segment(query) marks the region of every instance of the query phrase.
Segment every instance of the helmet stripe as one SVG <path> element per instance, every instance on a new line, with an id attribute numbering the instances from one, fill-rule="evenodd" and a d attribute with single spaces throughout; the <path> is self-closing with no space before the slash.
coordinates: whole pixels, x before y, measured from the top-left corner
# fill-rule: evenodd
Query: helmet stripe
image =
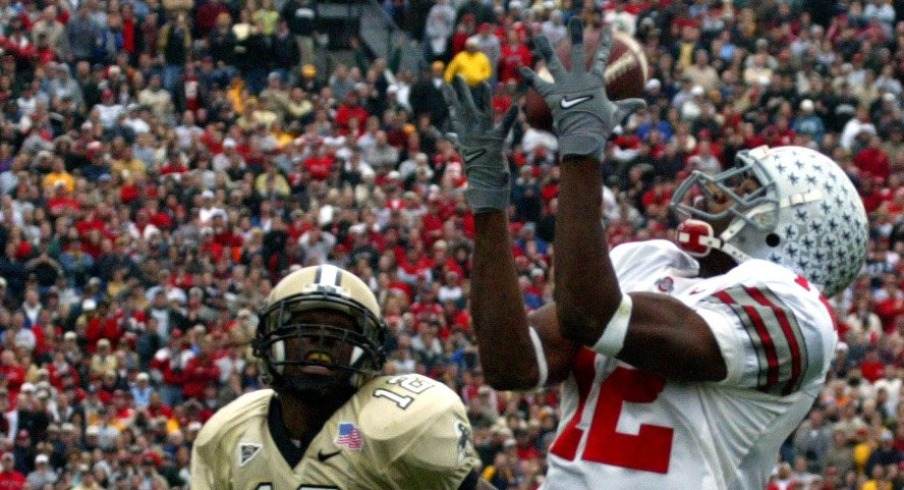
<path id="1" fill-rule="evenodd" d="M 326 286 L 334 286 L 339 284 L 338 279 L 339 269 L 333 266 L 326 265 L 318 267 L 318 273 L 315 277 L 315 284 Z"/>

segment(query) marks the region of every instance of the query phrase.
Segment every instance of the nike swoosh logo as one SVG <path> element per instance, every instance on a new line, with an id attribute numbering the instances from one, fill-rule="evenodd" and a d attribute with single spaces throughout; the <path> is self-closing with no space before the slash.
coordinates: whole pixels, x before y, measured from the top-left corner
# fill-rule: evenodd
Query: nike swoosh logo
<path id="1" fill-rule="evenodd" d="M 592 96 L 586 96 L 571 100 L 568 100 L 567 97 L 563 97 L 560 102 L 560 106 L 564 109 L 568 109 L 573 107 L 577 105 L 592 99 Z"/>
<path id="2" fill-rule="evenodd" d="M 343 451 L 339 450 L 329 453 L 325 453 L 321 450 L 319 450 L 317 456 L 318 460 L 322 463 L 327 461 L 329 459 L 338 455 Z"/>
<path id="3" fill-rule="evenodd" d="M 465 154 L 462 154 L 462 156 L 466 162 L 470 162 L 486 153 L 486 150 L 479 150 Z"/>

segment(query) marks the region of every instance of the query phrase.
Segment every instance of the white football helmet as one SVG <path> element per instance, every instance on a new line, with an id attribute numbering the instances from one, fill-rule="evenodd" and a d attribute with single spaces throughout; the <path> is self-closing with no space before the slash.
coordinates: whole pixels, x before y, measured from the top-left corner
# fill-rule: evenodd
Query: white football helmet
<path id="1" fill-rule="evenodd" d="M 386 332 L 378 302 L 370 288 L 360 279 L 351 273 L 330 265 L 303 268 L 290 273 L 273 288 L 262 311 L 253 344 L 254 354 L 262 360 L 266 380 L 275 387 L 285 387 L 296 390 L 321 389 L 337 383 L 356 388 L 381 372 L 385 358 L 383 348 Z M 301 323 L 296 320 L 298 314 L 313 310 L 332 310 L 345 314 L 353 320 L 355 328 L 325 324 Z M 320 366 L 336 373 L 336 377 L 289 375 L 286 371 L 287 366 Z M 343 359 L 343 352 L 347 352 L 350 345 L 351 359 Z"/>
<path id="2" fill-rule="evenodd" d="M 826 296 L 834 295 L 849 285 L 860 272 L 865 261 L 868 232 L 868 221 L 861 199 L 851 180 L 833 160 L 809 148 L 794 146 L 772 148 L 764 147 L 739 152 L 734 167 L 713 176 L 696 170 L 677 189 L 672 200 L 672 207 L 685 221 L 679 226 L 677 242 L 684 250 L 698 257 L 706 256 L 712 249 L 721 250 L 739 263 L 752 259 L 763 259 L 785 266 L 818 286 Z M 723 211 L 713 213 L 698 205 L 700 201 L 715 198 L 732 200 L 733 204 Z M 757 181 L 756 190 L 742 195 L 736 192 L 736 185 L 751 177 Z M 715 236 L 710 223 L 727 219 L 731 220 L 724 231 Z"/>

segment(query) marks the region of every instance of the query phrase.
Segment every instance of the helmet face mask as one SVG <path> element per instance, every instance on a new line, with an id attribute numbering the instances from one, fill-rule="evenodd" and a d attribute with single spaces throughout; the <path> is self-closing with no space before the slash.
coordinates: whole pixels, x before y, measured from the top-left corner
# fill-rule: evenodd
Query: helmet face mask
<path id="1" fill-rule="evenodd" d="M 712 249 L 721 250 L 739 263 L 752 259 L 766 260 L 782 265 L 819 286 L 825 295 L 833 295 L 846 287 L 860 271 L 865 260 L 867 236 L 867 219 L 859 194 L 848 177 L 834 161 L 816 151 L 802 147 L 761 148 L 739 152 L 735 167 L 712 176 L 696 171 L 673 194 L 672 209 L 685 220 L 679 227 L 677 244 L 693 255 L 704 258 Z"/>
<path id="2" fill-rule="evenodd" d="M 276 389 L 302 393 L 336 388 L 352 392 L 381 372 L 384 360 L 383 345 L 386 330 L 380 318 L 375 298 L 363 282 L 349 273 L 330 266 L 318 266 L 299 270 L 284 278 L 271 294 L 266 307 L 262 310 L 254 344 L 254 353 L 262 362 L 266 381 Z"/>
<path id="3" fill-rule="evenodd" d="M 775 180 L 750 161 L 745 151 L 740 153 L 735 167 L 715 175 L 711 175 L 698 171 L 693 172 L 676 190 L 673 205 L 675 210 L 681 217 L 704 220 L 713 223 L 727 219 L 737 219 L 761 231 L 766 231 L 774 227 L 779 206 L 779 202 L 775 195 Z M 712 201 L 731 201 L 731 206 L 719 206 L 717 210 L 713 210 Z M 739 191 L 750 181 L 756 182 L 754 187 L 746 186 L 747 193 Z"/>

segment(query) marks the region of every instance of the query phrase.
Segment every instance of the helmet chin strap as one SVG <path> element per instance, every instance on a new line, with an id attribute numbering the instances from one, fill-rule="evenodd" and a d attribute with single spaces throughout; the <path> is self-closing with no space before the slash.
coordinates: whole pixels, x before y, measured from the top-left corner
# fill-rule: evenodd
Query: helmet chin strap
<path id="1" fill-rule="evenodd" d="M 713 228 L 708 222 L 694 219 L 689 219 L 679 224 L 677 231 L 677 243 L 682 250 L 695 257 L 700 258 L 706 257 L 714 249 L 719 250 L 733 258 L 738 264 L 750 259 L 750 256 L 727 242 L 745 225 L 743 221 L 736 221 L 721 233 L 719 237 L 715 236 Z"/>

